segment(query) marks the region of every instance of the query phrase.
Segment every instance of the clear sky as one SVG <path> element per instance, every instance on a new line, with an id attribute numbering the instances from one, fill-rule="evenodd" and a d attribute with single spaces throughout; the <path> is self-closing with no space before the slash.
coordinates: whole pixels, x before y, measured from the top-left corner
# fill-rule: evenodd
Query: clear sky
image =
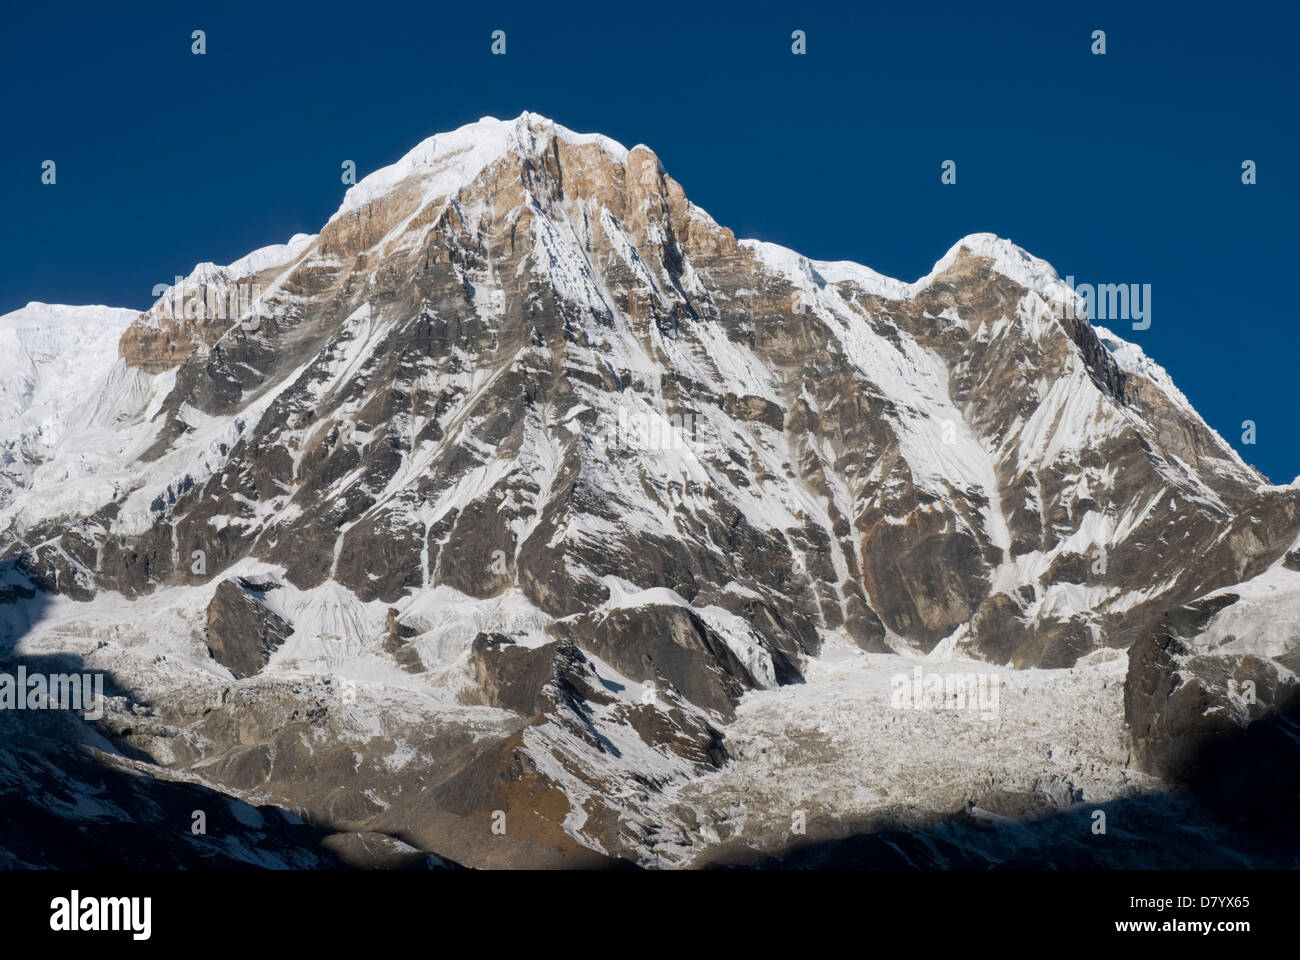
<path id="1" fill-rule="evenodd" d="M 1276 483 L 1300 475 L 1297 315 L 1288 298 L 1297 278 L 1300 4 L 1286 3 L 914 3 L 877 4 L 353 2 L 127 2 L 10 4 L 0 31 L 0 75 L 4 83 L 0 192 L 7 222 L 0 236 L 0 313 L 32 301 L 146 307 L 153 287 L 205 261 L 228 263 L 257 247 L 318 230 L 342 199 L 341 163 L 353 159 L 360 175 L 392 162 L 423 138 L 490 114 L 504 119 L 530 109 L 574 129 L 651 146 L 693 200 L 740 236 L 775 241 L 818 259 L 852 259 L 905 281 L 921 276 L 962 235 L 986 230 L 1009 238 L 1083 283 L 1151 283 L 1151 325 L 1108 324 L 1164 365 L 1207 420 Z M 489 52 L 495 29 L 506 30 L 506 56 Z M 940 183 L 944 160 L 956 161 L 957 183 Z M 806 31 L 806 55 L 790 52 L 795 29 Z M 206 31 L 206 54 L 190 53 L 195 29 Z M 1244 160 L 1256 161 L 1257 184 L 1242 184 Z M 1256 445 L 1242 444 L 1244 420 L 1256 422 Z M 41 184 L 45 160 L 56 161 L 56 184 Z M 1106 55 L 1090 52 L 1097 29 L 1106 33 Z"/>

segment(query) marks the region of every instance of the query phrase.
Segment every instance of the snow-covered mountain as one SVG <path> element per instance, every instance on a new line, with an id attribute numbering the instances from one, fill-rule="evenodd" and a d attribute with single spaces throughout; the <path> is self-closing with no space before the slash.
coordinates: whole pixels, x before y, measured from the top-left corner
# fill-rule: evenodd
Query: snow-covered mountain
<path id="1" fill-rule="evenodd" d="M 792 811 L 804 809 L 824 837 L 844 836 L 885 813 L 924 817 L 1030 796 L 1033 809 L 1111 802 L 1179 776 L 1144 747 L 1177 689 L 1139 698 L 1131 689 L 1165 661 L 1144 652 L 1137 680 L 1125 652 L 1173 634 L 1170 611 L 1203 611 L 1168 655 L 1248 668 L 1270 693 L 1237 709 L 1238 726 L 1284 706 L 1300 663 L 1300 486 L 1272 487 L 1237 455 L 1139 347 L 1081 317 L 1081 303 L 1048 264 L 992 234 L 962 238 L 914 284 L 736 237 L 690 201 L 653 154 L 526 114 L 438 135 L 353 186 L 321 233 L 259 250 L 226 267 L 204 264 L 145 313 L 34 304 L 1 318 L 0 423 L 6 645 L 13 657 L 72 656 L 111 675 L 121 699 L 96 749 L 127 754 L 168 776 L 285 809 L 347 837 L 380 834 L 470 865 L 682 864 L 789 845 Z M 998 717 L 891 706 L 889 678 L 918 667 L 997 678 Z"/>

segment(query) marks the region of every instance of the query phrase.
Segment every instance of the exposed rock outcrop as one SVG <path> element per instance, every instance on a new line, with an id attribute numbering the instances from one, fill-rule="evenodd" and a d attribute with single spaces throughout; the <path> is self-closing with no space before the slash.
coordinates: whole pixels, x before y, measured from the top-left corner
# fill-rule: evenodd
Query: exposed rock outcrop
<path id="1" fill-rule="evenodd" d="M 253 676 L 265 666 L 271 655 L 293 631 L 292 626 L 267 605 L 267 595 L 279 586 L 271 581 L 236 576 L 221 582 L 217 587 L 207 612 L 206 644 L 211 655 L 237 678 Z"/>

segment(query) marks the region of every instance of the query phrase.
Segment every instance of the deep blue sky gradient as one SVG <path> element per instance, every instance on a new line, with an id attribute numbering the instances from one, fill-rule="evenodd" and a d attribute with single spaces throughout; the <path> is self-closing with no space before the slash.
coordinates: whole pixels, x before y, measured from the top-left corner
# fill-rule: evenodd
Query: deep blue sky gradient
<path id="1" fill-rule="evenodd" d="M 1113 325 L 1164 365 L 1199 410 L 1243 455 L 1278 483 L 1300 474 L 1295 290 L 1299 228 L 1300 6 L 1294 3 L 890 4 L 635 3 L 237 2 L 9 5 L 0 32 L 0 75 L 4 83 L 0 193 L 7 225 L 0 237 L 0 313 L 34 300 L 147 307 L 152 288 L 206 260 L 224 264 L 259 246 L 318 230 L 341 200 L 340 163 L 354 159 L 360 175 L 392 162 L 421 139 L 488 115 L 507 118 L 530 109 L 574 129 L 651 146 L 691 198 L 739 235 L 778 242 L 818 259 L 852 259 L 907 281 L 924 274 L 959 236 L 985 230 L 1007 237 L 1081 281 L 1152 283 L 1153 323 L 1143 333 Z M 490 33 L 507 30 L 508 55 L 490 55 Z M 1090 55 L 1090 32 L 1107 31 L 1107 56 Z M 957 160 L 958 184 L 940 185 L 940 163 Z M 207 55 L 191 55 L 191 30 L 207 31 Z M 808 55 L 792 56 L 790 33 L 807 31 Z M 1258 185 L 1241 185 L 1244 159 L 1258 162 Z M 39 182 L 45 159 L 58 162 L 56 186 Z M 1258 425 L 1257 446 L 1240 444 L 1246 418 Z"/>

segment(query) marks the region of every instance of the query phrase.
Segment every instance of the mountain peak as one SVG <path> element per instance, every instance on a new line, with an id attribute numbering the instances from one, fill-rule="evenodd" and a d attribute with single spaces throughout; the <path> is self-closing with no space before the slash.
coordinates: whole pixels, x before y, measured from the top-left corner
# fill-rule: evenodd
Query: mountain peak
<path id="1" fill-rule="evenodd" d="M 331 220 L 377 199 L 404 181 L 414 178 L 424 180 L 424 192 L 429 198 L 450 194 L 469 183 L 487 166 L 511 152 L 530 157 L 539 157 L 553 137 L 574 145 L 597 143 L 619 163 L 625 162 L 629 151 L 623 145 L 603 135 L 577 133 L 539 114 L 525 111 L 510 121 L 487 116 L 449 132 L 436 134 L 419 143 L 397 161 L 366 176 L 347 191 L 340 207 Z"/>
<path id="2" fill-rule="evenodd" d="M 887 299 L 903 300 L 912 298 L 926 289 L 939 277 L 954 266 L 962 252 L 993 261 L 992 269 L 1051 302 L 1072 303 L 1082 316 L 1082 301 L 1060 278 L 1050 263 L 1034 256 L 1010 240 L 985 232 L 967 235 L 955 242 L 926 275 L 911 283 L 883 275 L 855 261 L 818 261 L 776 244 L 752 240 L 741 241 L 771 265 L 789 276 L 803 275 L 811 278 L 812 271 L 828 282 L 852 280 L 869 292 Z"/>
<path id="3" fill-rule="evenodd" d="M 219 268 L 208 263 L 143 317 L 117 312 L 91 326 L 73 308 L 32 305 L 0 324 L 0 637 L 27 656 L 83 654 L 142 701 L 111 697 L 104 727 L 180 774 L 283 800 L 322 824 L 419 823 L 411 838 L 487 866 L 508 837 L 466 845 L 486 811 L 548 806 L 526 823 L 519 858 L 596 852 L 652 864 L 673 863 L 712 844 L 701 809 L 741 809 L 762 791 L 715 792 L 754 768 L 756 731 L 793 757 L 825 720 L 859 709 L 864 740 L 816 754 L 810 769 L 851 769 L 896 729 L 893 670 L 979 669 L 1040 738 L 1024 751 L 1027 788 L 1050 750 L 1063 801 L 1133 785 L 1130 744 L 1154 743 L 1166 719 L 1148 708 L 1126 743 L 1120 649 L 1147 650 L 1183 604 L 1226 613 L 1211 639 L 1246 638 L 1261 693 L 1282 689 L 1252 635 L 1300 602 L 1300 489 L 1264 488 L 1138 347 L 1103 329 L 1052 317 L 1040 299 L 1067 292 L 1052 266 L 992 233 L 962 237 L 923 279 L 910 284 L 734 236 L 694 207 L 653 155 L 528 114 L 440 133 L 352 188 L 335 222 Z M 1096 754 L 1058 748 L 1083 693 L 1113 755 L 1102 780 L 1077 780 Z M 995 756 L 988 770 L 925 803 L 954 810 L 1006 770 Z M 953 770 L 988 736 L 983 716 L 955 742 Z M 765 822 L 803 802 L 798 780 L 787 796 L 760 798 Z M 927 756 L 947 724 L 922 726 L 902 756 Z M 902 789 L 891 781 L 863 803 L 863 819 L 890 808 Z M 1212 721 L 1229 705 L 1220 681 L 1242 665 L 1226 660 L 1203 673 L 1220 678 Z M 1290 632 L 1263 641 L 1296 663 Z M 1008 677 L 1007 667 L 1049 668 L 1043 679 Z M 771 737 L 752 724 L 770 709 Z M 1154 689 L 1144 667 L 1131 690 Z"/>
<path id="4" fill-rule="evenodd" d="M 637 162 L 634 166 L 649 177 L 667 172 L 654 150 L 642 143 L 629 148 L 599 133 L 578 133 L 538 113 L 525 111 L 509 121 L 488 115 L 449 132 L 435 134 L 416 145 L 396 162 L 372 172 L 350 188 L 330 222 L 382 197 L 402 184 L 415 181 L 426 200 L 452 195 L 470 183 L 492 164 L 511 153 L 539 161 L 554 138 L 571 145 L 597 144 L 614 162 L 623 165 L 642 152 L 654 161 L 652 166 Z M 799 261 L 821 273 L 850 274 L 883 295 L 901 298 L 917 295 L 955 263 L 961 251 L 993 260 L 993 269 L 1042 296 L 1049 302 L 1073 303 L 1077 298 L 1049 263 L 1033 255 L 1010 240 L 986 231 L 963 236 L 938 260 L 928 274 L 911 283 L 884 276 L 857 263 L 812 261 L 777 245 L 755 241 L 745 241 L 762 256 L 789 268 Z"/>
<path id="5" fill-rule="evenodd" d="M 987 232 L 979 232 L 962 237 L 937 261 L 931 271 L 911 285 L 916 290 L 922 290 L 954 264 L 963 250 L 973 255 L 993 260 L 992 269 L 1025 287 L 1038 293 L 1050 302 L 1074 303 L 1078 296 L 1060 278 L 1054 267 L 1048 262 L 1033 255 L 1012 241 Z"/>

